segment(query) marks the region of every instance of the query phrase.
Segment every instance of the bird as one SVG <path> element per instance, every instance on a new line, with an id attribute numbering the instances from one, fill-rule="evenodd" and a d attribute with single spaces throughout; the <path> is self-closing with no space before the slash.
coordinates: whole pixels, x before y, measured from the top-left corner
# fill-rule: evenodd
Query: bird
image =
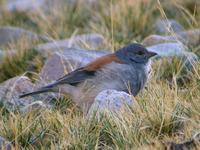
<path id="1" fill-rule="evenodd" d="M 135 97 L 139 92 L 139 91 L 143 89 L 147 80 L 148 80 L 149 72 L 151 68 L 151 62 L 150 58 L 158 54 L 157 53 L 149 51 L 142 45 L 138 43 L 132 43 L 116 50 L 114 53 L 109 54 L 99 57 L 82 67 L 76 69 L 53 82 L 32 92 L 23 94 L 19 96 L 21 98 L 38 94 L 49 92 L 58 92 L 65 95 L 69 95 L 74 103 L 79 107 L 80 107 L 83 112 L 87 113 L 93 102 L 95 98 L 100 92 L 104 90 L 111 89 L 119 91 L 123 91 L 131 94 Z"/>

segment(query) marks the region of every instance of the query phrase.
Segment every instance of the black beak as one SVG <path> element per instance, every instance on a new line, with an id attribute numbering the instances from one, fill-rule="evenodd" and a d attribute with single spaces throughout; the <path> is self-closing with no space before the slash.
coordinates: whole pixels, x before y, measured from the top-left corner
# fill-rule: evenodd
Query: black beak
<path id="1" fill-rule="evenodd" d="M 147 57 L 150 58 L 156 55 L 157 55 L 157 53 L 149 51 L 148 52 Z"/>

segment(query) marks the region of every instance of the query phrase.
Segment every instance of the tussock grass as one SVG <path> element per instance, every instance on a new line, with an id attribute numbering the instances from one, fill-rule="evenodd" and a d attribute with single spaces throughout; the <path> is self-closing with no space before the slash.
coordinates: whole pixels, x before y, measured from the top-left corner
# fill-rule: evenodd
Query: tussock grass
<path id="1" fill-rule="evenodd" d="M 4 80 L 14 77 L 23 73 L 28 70 L 29 71 L 35 71 L 39 70 L 42 66 L 43 62 L 43 59 L 33 47 L 32 49 L 33 44 L 37 44 L 39 42 L 35 41 L 33 43 L 27 42 L 28 41 L 24 38 L 21 39 L 15 43 L 13 42 L 7 46 L 3 46 L 3 48 L 6 54 L 1 61 L 0 68 L 0 77 L 1 75 L 0 82 L 6 81 Z"/>
<path id="2" fill-rule="evenodd" d="M 0 110 L 0 135 L 12 142 L 16 149 L 164 149 L 163 143 L 170 141 L 181 142 L 190 138 L 200 131 L 199 121 L 200 117 L 200 63 L 194 64 L 193 69 L 189 70 L 182 67 L 184 62 L 175 58 L 168 60 L 156 61 L 153 66 L 153 70 L 150 81 L 147 86 L 135 99 L 135 104 L 133 108 L 126 108 L 125 111 L 118 115 L 112 114 L 103 114 L 97 118 L 95 116 L 88 118 L 81 113 L 69 100 L 64 99 L 56 101 L 54 108 L 47 110 L 33 111 L 26 114 L 8 112 L 3 106 Z M 0 14 L 0 25 L 13 25 L 26 28 L 41 34 L 45 34 L 54 39 L 61 39 L 82 33 L 97 32 L 105 36 L 108 44 L 101 48 L 114 50 L 114 49 L 135 41 L 140 42 L 147 36 L 154 33 L 154 22 L 159 18 L 173 18 L 181 22 L 186 29 L 200 27 L 200 5 L 193 4 L 188 6 L 186 0 L 166 1 L 144 0 L 121 0 L 99 1 L 97 5 L 89 5 L 84 1 L 79 0 L 78 2 L 65 6 L 61 6 L 49 13 L 39 12 L 39 14 L 23 14 L 15 13 L 10 14 L 4 13 Z M 43 64 L 43 60 L 30 46 L 39 42 L 27 44 L 23 40 L 2 48 L 8 50 L 14 49 L 18 52 L 5 58 L 0 66 L 0 82 L 29 70 L 34 71 L 38 73 Z M 199 46 L 192 48 L 195 53 L 199 54 Z"/>
<path id="3" fill-rule="evenodd" d="M 107 149 L 126 149 L 139 148 L 142 146 L 150 145 L 152 147 L 163 147 L 162 142 L 166 140 L 175 140 L 181 143 L 182 139 L 190 138 L 194 133 L 198 131 L 199 124 L 198 122 L 200 115 L 200 111 L 197 105 L 200 99 L 199 91 L 199 87 L 196 82 L 192 82 L 193 86 L 183 91 L 178 88 L 175 79 L 171 86 L 164 81 L 157 81 L 156 79 L 152 79 L 145 90 L 136 98 L 134 109 L 126 108 L 126 111 L 118 115 L 113 114 L 107 115 L 105 114 L 99 117 L 92 117 L 88 118 L 79 113 L 75 110 L 73 105 L 70 105 L 61 101 L 58 106 L 63 106 L 52 110 L 44 110 L 40 112 L 31 112 L 27 114 L 8 114 L 0 122 L 1 127 L 0 134 L 12 141 L 18 146 L 30 148 L 32 147 L 37 148 L 55 148 L 84 149 L 104 148 Z"/>

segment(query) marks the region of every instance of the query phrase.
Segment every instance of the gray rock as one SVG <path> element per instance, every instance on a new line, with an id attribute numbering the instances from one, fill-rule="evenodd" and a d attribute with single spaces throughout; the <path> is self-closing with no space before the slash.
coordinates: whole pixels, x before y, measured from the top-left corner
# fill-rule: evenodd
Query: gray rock
<path id="1" fill-rule="evenodd" d="M 103 43 L 104 45 L 104 40 L 105 40 L 103 36 L 100 34 L 94 33 L 90 33 L 92 34 L 85 34 L 79 35 L 72 37 L 69 39 L 68 40 L 68 47 L 78 47 L 78 48 L 82 45 L 80 44 L 85 44 L 89 46 L 89 47 L 94 49 L 95 48 L 102 45 Z"/>
<path id="2" fill-rule="evenodd" d="M 68 73 L 77 68 L 85 65 L 96 58 L 107 54 L 110 52 L 102 51 L 88 50 L 72 48 L 67 48 L 69 49 L 66 49 L 62 52 L 57 52 L 49 58 L 48 58 L 39 75 L 42 81 L 47 82 L 49 82 L 55 80 Z"/>
<path id="3" fill-rule="evenodd" d="M 168 43 L 177 42 L 176 39 L 169 38 L 166 36 L 155 35 L 151 35 L 147 37 L 143 40 L 142 44 L 145 46 L 151 46 L 163 43 Z"/>
<path id="4" fill-rule="evenodd" d="M 3 150 L 11 150 L 12 148 L 11 143 L 4 138 L 0 136 L 0 149 Z"/>
<path id="5" fill-rule="evenodd" d="M 95 49 L 100 46 L 104 44 L 104 38 L 103 36 L 99 34 L 94 33 L 92 34 L 87 34 L 79 35 L 72 37 L 68 39 L 60 40 L 55 41 L 43 44 L 41 44 L 35 47 L 35 49 L 45 57 L 47 57 L 53 53 L 59 51 L 63 51 L 65 49 L 72 48 L 70 47 L 79 48 L 82 46 L 80 45 L 86 45 L 93 49 Z"/>
<path id="6" fill-rule="evenodd" d="M 13 78 L 12 78 L 4 82 L 0 85 L 0 103 L 2 103 L 7 109 L 11 111 L 15 110 L 19 110 L 21 112 L 27 112 L 33 109 L 40 108 L 49 108 L 51 100 L 56 97 L 55 94 L 51 93 L 44 94 L 40 95 L 30 96 L 23 98 L 19 98 L 19 94 L 20 96 L 21 94 L 31 92 L 37 89 L 42 85 L 43 87 L 42 83 L 34 85 L 27 76 L 18 76 Z M 42 103 L 39 101 L 36 100 L 42 100 Z"/>
<path id="7" fill-rule="evenodd" d="M 13 12 L 33 12 L 42 11 L 40 10 L 45 8 L 43 7 L 47 8 L 44 6 L 46 6 L 47 0 L 7 0 L 3 6 L 2 7 L 4 11 Z"/>
<path id="8" fill-rule="evenodd" d="M 184 44 L 178 43 L 162 43 L 164 44 L 159 44 L 148 47 L 146 48 L 150 51 L 155 52 L 159 55 L 156 57 L 171 57 L 173 56 L 182 57 L 184 52 L 184 51 L 188 48 L 183 45 Z"/>
<path id="9" fill-rule="evenodd" d="M 159 19 L 155 24 L 155 29 L 158 34 L 167 34 L 173 32 L 180 32 L 184 30 L 184 29 L 180 23 L 175 20 L 171 19 L 163 20 L 164 19 Z"/>
<path id="10" fill-rule="evenodd" d="M 184 59 L 185 67 L 186 65 L 187 69 L 192 70 L 194 65 L 195 64 L 199 61 L 199 57 L 195 54 L 192 52 L 184 52 L 183 61 Z"/>
<path id="11" fill-rule="evenodd" d="M 132 96 L 122 91 L 111 90 L 111 89 L 109 90 L 105 90 L 99 93 L 96 97 L 93 104 L 92 105 L 89 111 L 89 113 L 94 112 L 92 111 L 104 112 L 104 111 L 119 112 L 124 106 L 128 105 L 129 106 L 133 106 L 133 100 L 134 100 Z"/>
<path id="12" fill-rule="evenodd" d="M 146 46 L 151 46 L 157 44 L 171 42 L 180 42 L 188 46 L 196 46 L 200 44 L 200 29 L 192 29 L 194 30 L 190 30 L 182 32 L 177 33 L 170 36 L 163 36 L 155 35 L 151 35 L 145 38 L 142 43 Z"/>
<path id="13" fill-rule="evenodd" d="M 43 13 L 47 13 L 55 11 L 57 11 L 63 7 L 63 6 L 70 5 L 76 5 L 77 3 L 77 1 L 80 3 L 80 0 L 5 0 L 3 7 L 2 5 L 1 8 L 4 11 L 12 13 L 14 12 L 34 14 L 38 13 L 39 14 Z M 96 5 L 98 1 L 96 0 L 85 0 L 81 2 L 84 4 L 86 4 L 91 6 L 95 6 L 95 3 Z"/>
<path id="14" fill-rule="evenodd" d="M 159 44 L 149 47 L 146 48 L 150 51 L 156 52 L 158 55 L 155 57 L 153 58 L 157 59 L 165 57 L 168 58 L 173 57 L 182 58 L 185 64 L 188 69 L 191 69 L 193 64 L 197 62 L 197 60 L 199 60 L 198 56 L 192 52 L 188 52 L 187 50 L 189 49 L 187 47 L 180 43 L 162 43 L 164 44 Z"/>
<path id="15" fill-rule="evenodd" d="M 70 72 L 82 64 L 81 63 L 79 60 L 71 58 L 66 58 L 60 53 L 56 53 L 48 59 L 47 60 L 41 71 L 39 75 L 41 80 L 45 82 L 48 82 L 53 81 Z"/>
<path id="16" fill-rule="evenodd" d="M 110 51 L 100 50 L 89 50 L 77 48 L 66 48 L 68 49 L 64 49 L 64 51 L 62 53 L 66 58 L 71 57 L 79 59 L 77 60 L 83 61 L 84 64 L 87 63 L 93 59 L 97 58 L 98 57 L 108 54 L 112 53 Z"/>
<path id="17" fill-rule="evenodd" d="M 189 52 L 187 47 L 185 46 L 181 43 L 162 43 L 164 44 L 159 44 L 152 46 L 146 48 L 150 51 L 156 52 L 158 55 L 159 56 L 153 58 L 171 57 L 184 57 L 190 60 L 196 60 L 194 61 L 198 60 L 198 56 L 192 52 Z"/>
<path id="18" fill-rule="evenodd" d="M 3 45 L 8 44 L 12 42 L 15 42 L 21 39 L 25 39 L 25 41 L 29 41 L 30 42 L 45 38 L 46 37 L 40 36 L 39 36 L 36 34 L 30 31 L 25 30 L 21 28 L 16 27 L 4 26 L 6 27 L 1 27 L 0 30 L 0 46 Z"/>
<path id="19" fill-rule="evenodd" d="M 34 101 L 32 97 L 28 97 L 20 100 L 18 96 L 23 93 L 32 91 L 34 86 L 31 82 L 28 77 L 22 76 L 18 76 L 13 78 L 12 78 L 4 82 L 0 85 L 0 102 L 4 104 L 7 107 L 5 108 L 12 110 L 21 107 L 23 107 L 33 102 Z"/>
<path id="20" fill-rule="evenodd" d="M 179 41 L 180 41 L 184 44 L 190 46 L 195 46 L 200 45 L 200 29 L 191 29 L 193 30 L 183 31 L 185 32 L 180 32 L 176 34 Z M 175 37 L 172 36 L 170 36 L 166 38 L 171 38 L 171 39 Z"/>

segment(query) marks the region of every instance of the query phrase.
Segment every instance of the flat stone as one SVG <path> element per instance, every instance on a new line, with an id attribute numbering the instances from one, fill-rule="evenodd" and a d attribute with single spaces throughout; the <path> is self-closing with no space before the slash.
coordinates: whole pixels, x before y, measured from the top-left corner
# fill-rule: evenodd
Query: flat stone
<path id="1" fill-rule="evenodd" d="M 196 61 L 198 60 L 198 56 L 192 52 L 189 52 L 187 47 L 182 44 L 183 43 L 161 43 L 163 44 L 158 44 L 153 46 L 147 47 L 148 50 L 154 52 L 155 52 L 159 55 L 153 58 L 171 57 L 176 57 L 180 58 L 184 57 L 190 60 Z"/>
<path id="2" fill-rule="evenodd" d="M 81 63 L 79 60 L 77 60 L 69 58 L 65 58 L 64 55 L 57 53 L 56 52 L 53 56 L 48 59 L 47 60 L 41 71 L 39 75 L 41 79 L 42 80 L 47 82 L 56 80 L 62 76 L 70 72 L 82 64 Z"/>
<path id="3" fill-rule="evenodd" d="M 145 46 L 151 46 L 164 43 L 172 43 L 172 42 L 176 43 L 177 42 L 176 39 L 165 37 L 167 36 L 155 35 L 151 35 L 147 37 L 143 40 L 142 44 Z"/>
<path id="4" fill-rule="evenodd" d="M 2 5 L 2 9 L 5 11 L 12 12 L 32 12 L 41 11 L 39 10 L 44 9 L 44 7 L 46 8 L 45 6 L 47 2 L 47 0 L 7 0 L 3 6 Z"/>
<path id="5" fill-rule="evenodd" d="M 168 58 L 173 57 L 180 58 L 184 61 L 185 65 L 188 69 L 191 69 L 194 63 L 196 63 L 199 59 L 197 55 L 192 52 L 187 52 L 188 48 L 181 43 L 162 43 L 164 44 L 159 44 L 152 46 L 146 48 L 150 51 L 156 52 L 158 55 L 154 57 L 154 60 L 164 58 Z"/>
<path id="6" fill-rule="evenodd" d="M 182 32 L 179 32 L 170 36 L 151 35 L 145 38 L 142 43 L 146 46 L 150 46 L 163 43 L 176 42 L 180 42 L 187 46 L 198 46 L 200 43 L 200 29 L 193 29 L 191 30 L 186 31 Z"/>
<path id="7" fill-rule="evenodd" d="M 15 42 L 16 42 L 21 39 L 25 39 L 23 40 L 30 42 L 38 40 L 43 38 L 43 36 L 39 36 L 36 34 L 30 31 L 25 30 L 21 28 L 8 26 L 3 26 L 5 27 L 0 27 L 0 46 L 8 44 Z M 47 39 L 46 37 L 45 41 Z"/>
<path id="8" fill-rule="evenodd" d="M 155 52 L 159 55 L 156 57 L 169 57 L 176 56 L 180 57 L 180 56 L 182 57 L 183 56 L 183 52 L 188 48 L 183 45 L 184 44 L 178 43 L 162 43 L 164 44 L 159 44 L 148 47 L 146 48 L 150 51 Z"/>
<path id="9" fill-rule="evenodd" d="M 81 61 L 84 63 L 82 64 L 85 64 L 98 57 L 112 53 L 110 51 L 102 50 L 89 50 L 77 48 L 66 48 L 68 49 L 64 49 L 62 53 L 60 54 L 63 54 L 66 58 L 73 57 L 71 58 L 76 58 Z"/>
<path id="10" fill-rule="evenodd" d="M 195 53 L 191 52 L 184 52 L 183 61 L 184 59 L 185 65 L 186 66 L 188 70 L 192 70 L 195 63 L 196 64 L 199 60 L 199 58 Z"/>
<path id="11" fill-rule="evenodd" d="M 78 0 L 5 0 L 3 5 L 1 6 L 1 10 L 11 13 L 15 13 L 16 12 L 21 13 L 36 14 L 47 13 L 60 10 L 63 6 L 70 5 L 76 5 L 78 1 L 79 3 L 81 2 L 84 4 L 90 5 L 91 7 L 96 5 L 98 1 L 96 0 L 84 0 L 83 2 Z"/>
<path id="12" fill-rule="evenodd" d="M 62 50 L 74 47 L 72 48 L 79 48 L 83 47 L 80 45 L 86 45 L 90 47 L 91 49 L 95 49 L 103 44 L 104 44 L 104 38 L 103 36 L 99 34 L 94 33 L 92 34 L 88 34 L 78 35 L 67 39 L 61 40 L 59 40 L 43 44 L 41 44 L 35 47 L 35 49 L 45 57 L 47 57 L 52 54 L 59 51 L 64 51 Z"/>
<path id="13" fill-rule="evenodd" d="M 89 111 L 89 113 L 93 112 L 94 111 L 102 112 L 106 111 L 113 112 L 119 112 L 123 107 L 127 105 L 129 106 L 133 106 L 134 102 L 134 101 L 133 97 L 125 92 L 121 91 L 118 91 L 110 89 L 109 90 L 105 90 L 99 93 L 96 97 L 93 104 L 92 105 Z"/>
<path id="14" fill-rule="evenodd" d="M 196 46 L 200 44 L 200 29 L 193 29 L 186 31 L 177 33 L 178 40 L 182 42 L 184 44 L 190 46 Z M 171 39 L 174 37 L 168 37 L 166 38 L 171 38 Z"/>

